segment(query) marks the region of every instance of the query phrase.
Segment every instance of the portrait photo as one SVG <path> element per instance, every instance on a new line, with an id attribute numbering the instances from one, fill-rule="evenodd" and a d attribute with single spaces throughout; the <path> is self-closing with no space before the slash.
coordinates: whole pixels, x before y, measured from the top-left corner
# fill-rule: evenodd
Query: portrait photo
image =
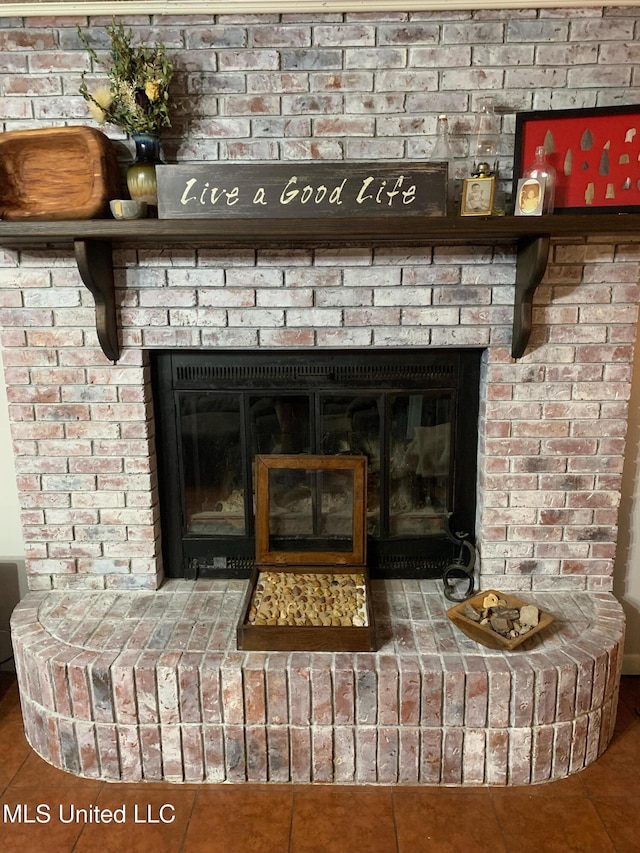
<path id="1" fill-rule="evenodd" d="M 545 181 L 544 178 L 521 178 L 518 182 L 517 190 L 516 194 L 514 214 L 521 216 L 537 216 L 542 215 L 544 198 Z"/>
<path id="2" fill-rule="evenodd" d="M 493 205 L 495 185 L 495 178 L 492 176 L 481 176 L 479 177 L 469 178 L 464 180 L 461 206 L 461 215 L 466 216 L 479 215 L 490 215 L 493 209 Z"/>

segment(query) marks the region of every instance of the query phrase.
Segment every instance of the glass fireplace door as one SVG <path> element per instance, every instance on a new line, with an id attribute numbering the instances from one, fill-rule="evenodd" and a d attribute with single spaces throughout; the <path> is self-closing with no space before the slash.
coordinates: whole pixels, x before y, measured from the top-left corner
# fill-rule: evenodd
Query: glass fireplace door
<path id="1" fill-rule="evenodd" d="M 322 393 L 266 395 L 221 392 L 191 393 L 179 394 L 179 435 L 186 534 L 198 537 L 244 536 L 253 528 L 254 494 L 253 460 L 257 454 L 285 454 L 364 455 L 368 459 L 367 510 L 367 535 L 398 538 L 441 533 L 452 502 L 452 467 L 451 446 L 453 407 L 452 394 L 370 393 L 338 394 Z M 299 490 L 292 483 L 281 499 L 295 507 Z"/>
<path id="2" fill-rule="evenodd" d="M 479 352 L 389 354 L 375 351 L 355 355 L 316 353 L 270 356 L 256 354 L 166 353 L 158 361 L 155 394 L 165 562 L 170 576 L 248 576 L 255 558 L 255 459 L 256 455 L 289 454 L 355 455 L 367 457 L 367 526 L 369 565 L 372 576 L 438 577 L 455 555 L 447 532 L 451 513 L 455 516 L 456 529 L 473 535 L 479 374 Z M 287 512 L 305 504 L 293 485 L 280 497 Z"/>

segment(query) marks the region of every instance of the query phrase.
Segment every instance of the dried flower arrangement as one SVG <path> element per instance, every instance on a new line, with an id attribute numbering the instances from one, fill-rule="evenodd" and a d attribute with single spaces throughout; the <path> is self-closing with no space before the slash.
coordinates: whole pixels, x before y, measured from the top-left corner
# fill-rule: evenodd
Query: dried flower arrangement
<path id="1" fill-rule="evenodd" d="M 171 102 L 169 88 L 175 68 L 168 59 L 165 46 L 159 42 L 153 48 L 142 45 L 136 46 L 131 45 L 132 31 L 115 22 L 105 28 L 111 42 L 111 61 L 108 69 L 110 84 L 90 92 L 86 84 L 84 72 L 79 91 L 88 103 L 91 115 L 101 124 L 112 123 L 130 134 L 143 133 L 159 133 L 162 127 L 169 127 Z M 78 27 L 78 34 L 93 61 L 98 64 L 103 64 L 83 32 Z"/>

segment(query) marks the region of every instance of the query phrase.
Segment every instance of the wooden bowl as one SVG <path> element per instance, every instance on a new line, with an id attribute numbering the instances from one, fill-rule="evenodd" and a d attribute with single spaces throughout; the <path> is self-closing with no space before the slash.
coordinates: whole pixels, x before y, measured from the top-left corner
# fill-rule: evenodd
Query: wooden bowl
<path id="1" fill-rule="evenodd" d="M 508 608 L 520 608 L 528 603 L 512 595 L 494 590 L 486 590 L 454 606 L 447 611 L 448 618 L 468 637 L 486 647 L 496 649 L 513 650 L 550 625 L 553 621 L 553 616 L 540 610 L 538 626 L 533 627 L 527 632 L 515 638 L 504 637 L 489 627 L 480 624 L 465 616 L 463 612 L 467 605 L 471 604 L 476 610 L 481 610 L 486 596 L 492 594 L 505 601 Z"/>
<path id="2" fill-rule="evenodd" d="M 5 220 L 68 220 L 97 218 L 107 214 L 109 200 L 119 195 L 119 168 L 113 147 L 109 139 L 98 130 L 85 127 L 60 127 L 32 130 L 16 131 L 0 134 L 0 217 Z"/>

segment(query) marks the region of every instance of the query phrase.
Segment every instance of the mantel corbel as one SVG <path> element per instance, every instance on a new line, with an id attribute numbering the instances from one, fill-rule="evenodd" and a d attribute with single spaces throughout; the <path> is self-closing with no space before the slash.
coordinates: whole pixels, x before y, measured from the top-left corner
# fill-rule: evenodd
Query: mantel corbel
<path id="1" fill-rule="evenodd" d="M 100 345 L 107 358 L 116 363 L 120 356 L 115 300 L 115 291 L 111 242 L 92 239 L 76 239 L 74 243 L 74 250 L 79 272 L 83 282 L 95 299 L 96 329 Z"/>
<path id="2" fill-rule="evenodd" d="M 512 357 L 517 359 L 523 357 L 532 329 L 532 303 L 534 294 L 546 271 L 550 246 L 550 235 L 537 235 L 539 236 L 521 238 L 518 242 L 512 340 Z"/>

